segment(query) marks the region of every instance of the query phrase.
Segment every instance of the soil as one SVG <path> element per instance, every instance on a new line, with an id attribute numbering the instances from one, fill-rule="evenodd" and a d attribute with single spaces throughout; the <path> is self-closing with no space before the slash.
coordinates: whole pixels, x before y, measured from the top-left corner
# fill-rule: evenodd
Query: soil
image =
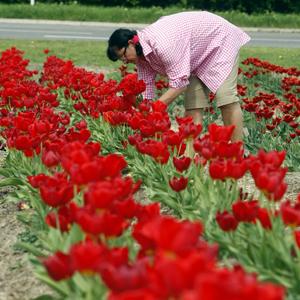
<path id="1" fill-rule="evenodd" d="M 16 249 L 15 244 L 20 233 L 24 232 L 24 226 L 16 217 L 18 210 L 18 204 L 6 201 L 5 194 L 9 191 L 1 189 L 0 192 L 0 300 L 30 300 L 35 298 L 44 294 L 51 294 L 50 289 L 35 278 L 32 266 L 28 260 L 28 254 Z M 286 198 L 295 199 L 298 193 L 300 193 L 300 171 L 286 174 L 286 181 L 288 184 L 288 190 L 286 194 Z M 245 180 L 246 185 L 245 190 L 249 192 L 253 192 L 254 188 L 253 180 L 250 177 Z"/>
<path id="2" fill-rule="evenodd" d="M 6 196 L 9 192 L 11 188 L 0 188 L 0 300 L 31 300 L 44 294 L 51 294 L 50 289 L 35 278 L 32 265 L 29 262 L 27 253 L 17 248 L 15 245 L 20 234 L 24 233 L 24 226 L 17 218 L 17 214 L 19 210 L 18 204 L 11 201 L 7 201 Z M 0 151 L 0 166 L 2 166 L 5 159 L 6 151 Z"/>
<path id="3" fill-rule="evenodd" d="M 30 300 L 44 294 L 49 294 L 49 290 L 48 287 L 38 281 L 33 274 L 33 269 L 28 259 L 27 254 L 19 250 L 14 247 L 18 237 L 18 234 L 22 233 L 24 230 L 23 224 L 17 220 L 16 215 L 18 209 L 16 203 L 7 203 L 4 199 L 0 199 L 0 271 L 0 300 Z M 0 195 L 3 198 L 3 191 Z"/>

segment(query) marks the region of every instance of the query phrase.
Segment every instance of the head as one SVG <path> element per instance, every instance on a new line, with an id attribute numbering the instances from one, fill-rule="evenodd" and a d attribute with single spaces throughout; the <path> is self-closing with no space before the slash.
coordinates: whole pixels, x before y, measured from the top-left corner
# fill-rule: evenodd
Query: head
<path id="1" fill-rule="evenodd" d="M 136 63 L 138 57 L 143 55 L 142 48 L 140 44 L 137 39 L 137 33 L 135 30 L 123 29 L 122 28 L 114 31 L 110 37 L 108 42 L 107 55 L 110 60 L 114 61 L 121 60 L 125 63 Z"/>

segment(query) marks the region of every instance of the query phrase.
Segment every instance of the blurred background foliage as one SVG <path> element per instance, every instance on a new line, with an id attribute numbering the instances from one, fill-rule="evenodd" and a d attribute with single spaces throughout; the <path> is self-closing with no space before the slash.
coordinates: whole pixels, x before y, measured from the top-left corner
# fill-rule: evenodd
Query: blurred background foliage
<path id="1" fill-rule="evenodd" d="M 36 0 L 35 3 L 54 4 L 78 4 L 82 5 L 105 6 L 141 7 L 151 7 L 156 6 L 160 7 L 177 6 L 187 9 L 195 9 L 215 11 L 224 11 L 235 10 L 249 14 L 270 12 L 291 13 L 300 13 L 300 0 L 251 0 L 253 1 L 245 0 L 169 0 L 163 0 L 165 1 L 157 0 L 79 0 L 75 1 L 65 0 Z M 24 4 L 29 2 L 29 0 L 1 0 L 1 3 L 6 4 Z"/>

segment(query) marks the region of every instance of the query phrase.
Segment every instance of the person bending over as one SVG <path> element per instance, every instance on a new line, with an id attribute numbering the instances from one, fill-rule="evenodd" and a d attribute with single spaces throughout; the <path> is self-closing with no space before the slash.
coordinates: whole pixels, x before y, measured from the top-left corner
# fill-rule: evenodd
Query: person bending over
<path id="1" fill-rule="evenodd" d="M 143 80 L 147 86 L 143 95 L 143 99 L 154 99 L 155 78 L 157 74 L 167 76 L 169 83 L 169 89 L 158 99 L 168 105 L 181 94 L 185 95 L 185 111 L 187 116 L 192 116 L 195 123 L 202 123 L 203 109 L 210 106 L 209 99 L 209 91 L 214 92 L 216 105 L 220 108 L 224 125 L 235 125 L 232 141 L 242 140 L 243 134 L 243 117 L 237 93 L 237 80 L 240 48 L 250 40 L 249 36 L 242 30 L 221 17 L 209 12 L 203 11 L 199 12 L 183 12 L 162 17 L 152 24 L 139 31 L 121 28 L 114 31 L 108 41 L 107 55 L 110 60 L 115 61 L 120 60 L 126 63 L 132 63 L 136 64 L 139 79 Z"/>

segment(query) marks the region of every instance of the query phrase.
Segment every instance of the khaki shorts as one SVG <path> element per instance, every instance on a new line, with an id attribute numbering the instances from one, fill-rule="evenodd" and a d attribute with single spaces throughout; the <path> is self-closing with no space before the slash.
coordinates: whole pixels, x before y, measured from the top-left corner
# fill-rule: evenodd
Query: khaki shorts
<path id="1" fill-rule="evenodd" d="M 209 94 L 210 90 L 205 85 L 199 78 L 195 76 L 191 76 L 189 79 L 190 83 L 187 88 L 185 92 L 185 109 L 189 110 L 196 109 L 206 108 L 211 106 L 209 99 Z M 239 98 L 237 92 L 237 82 L 239 63 L 239 55 L 237 55 L 232 71 L 217 91 L 215 95 L 214 101 L 216 101 L 217 107 L 220 107 L 232 103 L 239 102 Z"/>

